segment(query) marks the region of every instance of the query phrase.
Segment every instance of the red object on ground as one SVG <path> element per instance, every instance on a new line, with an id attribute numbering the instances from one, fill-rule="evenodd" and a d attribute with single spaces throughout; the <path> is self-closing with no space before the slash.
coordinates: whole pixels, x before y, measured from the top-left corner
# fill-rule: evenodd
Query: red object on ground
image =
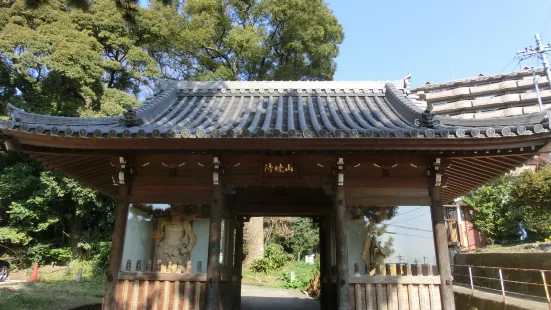
<path id="1" fill-rule="evenodd" d="M 32 273 L 28 281 L 37 281 L 38 279 L 38 264 L 35 264 L 33 268 L 33 269 Z"/>

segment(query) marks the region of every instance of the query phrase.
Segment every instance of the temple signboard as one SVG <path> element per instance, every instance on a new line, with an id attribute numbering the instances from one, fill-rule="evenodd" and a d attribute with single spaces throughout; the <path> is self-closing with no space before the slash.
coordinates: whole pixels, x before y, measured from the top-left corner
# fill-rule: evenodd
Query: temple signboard
<path id="1" fill-rule="evenodd" d="M 293 179 L 296 174 L 296 167 L 295 163 L 294 158 L 282 157 L 268 157 L 263 159 L 262 164 L 262 177 L 266 179 L 277 178 L 286 178 Z"/>

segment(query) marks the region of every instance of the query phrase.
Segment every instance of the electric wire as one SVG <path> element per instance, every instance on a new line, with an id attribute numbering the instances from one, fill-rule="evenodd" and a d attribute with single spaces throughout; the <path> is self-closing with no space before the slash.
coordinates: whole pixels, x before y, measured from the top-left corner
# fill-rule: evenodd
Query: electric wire
<path id="1" fill-rule="evenodd" d="M 417 235 L 405 234 L 393 232 L 387 232 L 390 234 L 400 235 L 412 237 L 415 237 L 427 239 L 432 239 L 430 240 L 434 239 L 432 237 L 422 236 Z"/>
<path id="2" fill-rule="evenodd" d="M 544 25 L 541 31 L 540 30 L 541 36 L 542 40 L 543 39 L 545 32 L 548 26 L 550 21 L 551 21 L 551 5 L 550 5 L 548 10 L 547 15 L 544 21 Z"/>
<path id="3" fill-rule="evenodd" d="M 397 227 L 399 228 L 412 230 L 428 232 L 432 233 L 432 230 L 421 229 L 417 228 L 408 227 L 396 225 L 390 224 L 385 224 L 388 226 Z"/>
<path id="4" fill-rule="evenodd" d="M 429 211 L 427 212 L 426 212 L 420 215 L 416 216 L 415 217 L 404 220 L 403 220 L 396 222 L 385 224 L 387 225 L 391 225 L 404 222 L 414 219 L 418 218 L 427 214 L 431 212 Z"/>
<path id="5" fill-rule="evenodd" d="M 394 219 L 397 217 L 413 212 L 422 208 L 424 207 L 422 205 L 421 207 L 414 209 L 404 213 L 399 214 L 394 217 Z"/>

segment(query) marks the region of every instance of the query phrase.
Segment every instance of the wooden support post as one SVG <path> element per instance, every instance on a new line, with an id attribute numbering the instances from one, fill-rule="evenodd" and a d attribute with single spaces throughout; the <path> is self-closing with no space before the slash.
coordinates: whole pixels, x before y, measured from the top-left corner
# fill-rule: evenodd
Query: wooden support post
<path id="1" fill-rule="evenodd" d="M 235 248 L 234 269 L 234 273 L 238 278 L 236 285 L 235 284 L 234 300 L 232 304 L 233 308 L 231 309 L 239 310 L 241 305 L 241 291 L 242 269 L 243 254 L 244 236 L 244 223 L 241 221 L 237 221 L 236 229 L 235 234 Z"/>
<path id="2" fill-rule="evenodd" d="M 213 186 L 212 193 L 212 198 L 210 216 L 209 242 L 208 251 L 207 279 L 206 298 L 206 310 L 219 310 L 218 306 L 220 295 L 219 287 L 220 273 L 220 252 L 221 230 L 223 195 L 223 188 L 219 179 L 219 165 L 218 158 L 214 156 Z"/>
<path id="3" fill-rule="evenodd" d="M 441 282 L 440 288 L 442 308 L 444 310 L 455 310 L 454 294 L 453 289 L 451 269 L 448 246 L 442 199 L 441 192 L 441 181 L 440 160 L 439 158 L 432 164 L 430 193 L 431 201 L 431 215 L 437 263 L 440 274 Z"/>
<path id="4" fill-rule="evenodd" d="M 119 273 L 121 268 L 124 242 L 129 208 L 129 202 L 128 198 L 130 193 L 129 176 L 126 168 L 127 164 L 124 158 L 120 156 L 119 183 L 119 191 L 116 214 L 114 228 L 112 236 L 112 245 L 110 253 L 110 260 L 104 300 L 104 305 L 103 309 L 108 310 L 115 310 L 117 301 L 116 290 Z"/>
<path id="5" fill-rule="evenodd" d="M 344 163 L 342 158 L 339 158 L 337 163 L 336 180 L 333 205 L 335 216 L 335 227 L 336 249 L 337 282 L 337 310 L 346 310 L 350 309 L 349 292 L 349 283 L 348 279 L 349 275 L 348 260 L 348 252 L 346 218 L 345 189 L 344 188 Z"/>
<path id="6" fill-rule="evenodd" d="M 227 244 L 226 254 L 224 256 L 226 259 L 226 267 L 227 265 L 226 271 L 228 278 L 228 292 L 224 294 L 226 297 L 226 303 L 225 309 L 232 309 L 234 300 L 234 294 L 232 294 L 232 289 L 235 284 L 233 279 L 234 271 L 234 249 L 235 243 L 234 241 L 236 224 L 236 220 L 232 217 L 228 222 L 227 240 L 226 244 Z"/>
<path id="7" fill-rule="evenodd" d="M 328 238 L 327 231 L 325 227 L 328 223 L 328 219 L 324 218 L 319 225 L 319 234 L 320 256 L 320 301 L 321 309 L 324 310 L 329 309 L 330 287 L 330 263 L 329 266 L 329 270 L 327 267 L 327 261 L 331 262 L 330 261 L 330 256 L 326 256 L 328 255 L 326 239 Z"/>

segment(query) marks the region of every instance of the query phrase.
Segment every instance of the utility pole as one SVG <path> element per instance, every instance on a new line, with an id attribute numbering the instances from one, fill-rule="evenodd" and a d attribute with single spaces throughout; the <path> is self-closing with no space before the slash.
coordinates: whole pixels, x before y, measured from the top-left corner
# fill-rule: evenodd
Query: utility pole
<path id="1" fill-rule="evenodd" d="M 535 34 L 536 48 L 528 47 L 523 50 L 517 52 L 516 54 L 525 57 L 523 58 L 528 58 L 534 56 L 539 59 L 541 59 L 543 64 L 544 70 L 548 80 L 549 88 L 551 91 L 551 74 L 547 57 L 545 52 L 551 51 L 551 44 L 543 45 L 539 34 Z M 543 107 L 539 92 L 539 86 L 538 88 L 535 72 L 535 70 L 532 66 L 532 71 L 536 90 L 540 108 L 540 110 L 543 110 Z"/>
<path id="2" fill-rule="evenodd" d="M 428 257 L 424 256 L 423 255 L 423 259 L 424 263 L 422 264 L 426 264 L 426 258 Z"/>
<path id="3" fill-rule="evenodd" d="M 402 263 L 403 257 L 403 255 L 402 257 L 400 253 L 397 257 L 399 261 L 400 265 Z"/>

